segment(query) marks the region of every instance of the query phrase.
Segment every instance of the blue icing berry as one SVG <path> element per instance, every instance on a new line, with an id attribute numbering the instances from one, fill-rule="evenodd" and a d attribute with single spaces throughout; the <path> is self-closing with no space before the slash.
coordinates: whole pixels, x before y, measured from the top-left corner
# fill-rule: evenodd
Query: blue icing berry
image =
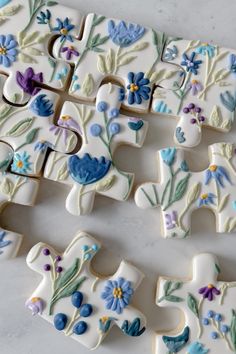
<path id="1" fill-rule="evenodd" d="M 205 325 L 209 325 L 209 321 L 208 318 L 203 318 L 202 322 L 204 326 Z"/>
<path id="2" fill-rule="evenodd" d="M 112 123 L 109 128 L 110 133 L 113 135 L 115 135 L 119 133 L 120 131 L 120 124 L 118 123 Z"/>
<path id="3" fill-rule="evenodd" d="M 0 0 L 0 8 L 1 8 L 8 4 L 11 0 Z"/>
<path id="4" fill-rule="evenodd" d="M 216 314 L 215 316 L 215 320 L 218 322 L 222 321 L 222 315 L 220 314 Z"/>
<path id="5" fill-rule="evenodd" d="M 78 335 L 82 335 L 83 334 L 87 331 L 87 327 L 88 327 L 86 322 L 82 321 L 81 321 L 76 324 L 75 325 L 73 328 L 73 333 Z"/>
<path id="6" fill-rule="evenodd" d="M 80 311 L 80 315 L 83 317 L 88 317 L 92 314 L 93 310 L 93 309 L 92 305 L 88 304 L 84 304 L 83 306 L 82 304 Z"/>
<path id="7" fill-rule="evenodd" d="M 61 331 L 65 329 L 67 322 L 67 317 L 66 315 L 62 313 L 59 313 L 55 315 L 54 320 L 54 325 L 57 330 Z"/>
<path id="8" fill-rule="evenodd" d="M 95 137 L 101 136 L 100 135 L 102 131 L 102 127 L 98 124 L 93 124 L 92 126 L 91 124 L 90 131 L 91 135 Z"/>
<path id="9" fill-rule="evenodd" d="M 218 336 L 217 332 L 212 332 L 211 335 L 212 339 L 217 339 L 218 337 Z"/>
<path id="10" fill-rule="evenodd" d="M 74 307 L 79 308 L 81 307 L 83 300 L 83 294 L 79 291 L 77 291 L 73 293 L 71 300 Z"/>

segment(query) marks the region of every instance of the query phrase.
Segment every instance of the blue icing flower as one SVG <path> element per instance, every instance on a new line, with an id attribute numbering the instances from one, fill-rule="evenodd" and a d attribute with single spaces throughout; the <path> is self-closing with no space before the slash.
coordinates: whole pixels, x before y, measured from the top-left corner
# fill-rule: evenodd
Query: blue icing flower
<path id="1" fill-rule="evenodd" d="M 114 108 L 112 109 L 111 109 L 108 115 L 109 119 L 113 119 L 118 117 L 120 113 L 120 110 L 118 108 Z"/>
<path id="2" fill-rule="evenodd" d="M 125 92 L 124 88 L 120 88 L 119 91 L 119 102 L 123 102 L 125 98 Z"/>
<path id="3" fill-rule="evenodd" d="M 182 127 L 177 127 L 176 129 L 175 136 L 177 140 L 180 144 L 184 143 L 186 140 L 185 135 L 181 128 Z"/>
<path id="4" fill-rule="evenodd" d="M 52 144 L 46 141 L 42 140 L 39 141 L 35 144 L 34 149 L 36 151 L 41 151 L 39 152 L 44 153 L 46 152 L 48 148 L 52 148 L 53 146 Z"/>
<path id="5" fill-rule="evenodd" d="M 128 126 L 131 130 L 135 131 L 138 131 L 143 127 L 144 123 L 141 119 L 136 119 L 138 120 L 134 119 L 136 120 L 131 120 L 128 122 Z"/>
<path id="6" fill-rule="evenodd" d="M 215 51 L 216 47 L 207 43 L 206 43 L 196 48 L 196 53 L 197 53 L 201 54 L 205 56 L 208 55 L 210 59 L 211 58 L 214 57 L 215 53 Z"/>
<path id="7" fill-rule="evenodd" d="M 236 75 L 236 55 L 234 54 L 230 54 L 229 57 L 229 64 L 230 64 L 229 66 L 230 72 Z"/>
<path id="8" fill-rule="evenodd" d="M 212 193 L 205 193 L 201 195 L 199 199 L 198 205 L 199 207 L 203 206 L 207 206 L 211 204 L 213 205 L 215 204 L 213 199 L 217 197 Z"/>
<path id="9" fill-rule="evenodd" d="M 181 334 L 175 337 L 165 336 L 162 337 L 163 341 L 168 349 L 169 351 L 169 353 L 176 353 L 180 351 L 186 344 L 189 341 L 190 331 L 189 327 L 187 326 Z"/>
<path id="10" fill-rule="evenodd" d="M 181 163 L 180 167 L 182 171 L 187 172 L 189 171 L 189 167 L 186 161 L 184 159 Z"/>
<path id="11" fill-rule="evenodd" d="M 233 209 L 236 210 L 236 201 L 235 199 L 232 203 Z"/>
<path id="12" fill-rule="evenodd" d="M 102 156 L 100 159 L 93 158 L 87 153 L 81 158 L 76 155 L 70 157 L 68 161 L 68 166 L 69 172 L 72 178 L 78 183 L 84 185 L 92 184 L 101 179 L 107 174 L 109 170 L 111 165 L 111 161 Z"/>
<path id="13" fill-rule="evenodd" d="M 181 63 L 181 65 L 186 67 L 186 71 L 189 72 L 193 73 L 193 74 L 197 75 L 198 72 L 197 71 L 199 68 L 199 66 L 202 62 L 202 60 L 194 60 L 196 53 L 194 52 L 193 51 L 189 57 L 185 52 L 183 55 L 183 59 Z"/>
<path id="14" fill-rule="evenodd" d="M 37 16 L 38 24 L 48 24 L 51 18 L 51 13 L 47 8 L 45 12 L 41 11 L 40 10 L 40 14 Z"/>
<path id="15" fill-rule="evenodd" d="M 145 331 L 146 329 L 145 327 L 141 327 L 141 323 L 140 318 L 136 318 L 131 322 L 130 322 L 127 320 L 124 321 L 121 328 L 123 332 L 127 335 L 131 336 L 132 337 L 138 337 L 142 335 Z"/>
<path id="16" fill-rule="evenodd" d="M 187 354 L 206 354 L 210 351 L 209 350 L 204 348 L 204 345 L 198 342 L 194 342 L 188 347 L 187 352 Z"/>
<path id="17" fill-rule="evenodd" d="M 38 96 L 37 96 L 30 105 L 30 109 L 36 114 L 40 116 L 47 117 L 51 116 L 54 112 L 53 107 L 53 103 L 48 99 L 46 94 L 42 94 Z"/>
<path id="18" fill-rule="evenodd" d="M 137 41 L 143 36 L 145 32 L 145 28 L 139 25 L 133 24 L 127 24 L 123 21 L 119 22 L 120 23 L 116 25 L 114 21 L 110 20 L 108 23 L 108 32 L 110 36 L 110 37 L 115 44 L 121 47 L 126 47 L 131 45 L 135 42 Z"/>
<path id="19" fill-rule="evenodd" d="M 73 38 L 69 33 L 75 26 L 71 24 L 69 18 L 68 20 L 68 16 L 64 21 L 58 18 L 56 19 L 57 23 L 57 26 L 53 28 L 53 31 L 58 32 L 61 36 L 61 42 L 65 40 L 69 40 L 69 41 L 73 42 Z"/>
<path id="20" fill-rule="evenodd" d="M 8 246 L 13 242 L 9 240 L 5 240 L 5 237 L 7 233 L 5 232 L 7 231 L 0 231 L 0 249 Z M 0 255 L 4 252 L 0 251 Z"/>
<path id="21" fill-rule="evenodd" d="M 102 126 L 96 123 L 94 124 L 92 124 L 90 128 L 90 132 L 92 136 L 96 137 L 100 136 L 100 135 L 102 132 Z"/>
<path id="22" fill-rule="evenodd" d="M 134 291 L 131 285 L 131 282 L 123 278 L 119 278 L 116 280 L 108 280 L 101 295 L 101 297 L 106 303 L 106 308 L 109 310 L 117 312 L 117 314 L 121 314 L 124 308 L 128 306 L 129 304 Z"/>
<path id="23" fill-rule="evenodd" d="M 1 8 L 8 4 L 11 0 L 0 0 L 0 8 Z"/>
<path id="24" fill-rule="evenodd" d="M 13 35 L 9 34 L 7 35 L 0 35 L 0 65 L 2 65 L 5 67 L 9 67 L 13 64 L 12 63 L 16 61 L 16 59 L 18 52 L 17 48 L 18 44 Z"/>
<path id="25" fill-rule="evenodd" d="M 176 152 L 176 148 L 165 148 L 167 149 L 162 149 L 161 152 L 161 156 L 164 162 L 169 166 L 171 166 L 173 163 L 175 159 Z"/>
<path id="26" fill-rule="evenodd" d="M 131 105 L 135 104 L 141 104 L 143 99 L 144 100 L 148 100 L 149 98 L 149 94 L 151 90 L 148 86 L 150 82 L 148 78 L 144 78 L 144 74 L 143 72 L 139 72 L 136 74 L 132 72 L 129 72 L 128 76 L 129 84 L 127 87 L 129 91 L 128 99 L 128 103 Z"/>
<path id="27" fill-rule="evenodd" d="M 22 174 L 27 174 L 31 169 L 30 165 L 33 163 L 29 162 L 30 156 L 25 151 L 22 153 L 15 153 L 14 155 L 13 162 L 11 166 L 12 171 Z"/>
<path id="28" fill-rule="evenodd" d="M 228 181 L 231 185 L 231 181 L 228 173 L 226 169 L 222 166 L 215 165 L 211 165 L 207 170 L 205 176 L 205 184 L 207 185 L 213 179 L 216 181 L 217 185 L 224 188 L 224 184 L 223 181 L 224 179 Z"/>
<path id="29" fill-rule="evenodd" d="M 178 53 L 178 49 L 174 44 L 172 48 L 170 48 L 168 47 L 165 52 L 164 56 L 164 60 L 169 61 L 173 60 L 177 57 Z"/>

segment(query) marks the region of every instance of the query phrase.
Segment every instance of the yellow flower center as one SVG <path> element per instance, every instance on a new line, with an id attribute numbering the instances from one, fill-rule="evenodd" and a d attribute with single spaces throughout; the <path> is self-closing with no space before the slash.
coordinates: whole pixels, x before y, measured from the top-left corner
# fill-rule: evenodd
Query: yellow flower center
<path id="1" fill-rule="evenodd" d="M 33 297 L 31 300 L 32 303 L 35 303 L 39 301 L 41 299 L 37 297 Z"/>
<path id="2" fill-rule="evenodd" d="M 60 118 L 64 121 L 66 121 L 70 120 L 71 117 L 68 115 L 64 115 Z"/>
<path id="3" fill-rule="evenodd" d="M 209 284 L 208 287 L 208 289 L 213 289 L 215 287 L 211 284 Z"/>
<path id="4" fill-rule="evenodd" d="M 197 84 L 198 82 L 198 80 L 194 80 L 196 79 L 192 80 L 192 84 Z"/>
<path id="5" fill-rule="evenodd" d="M 62 28 L 60 31 L 61 34 L 63 35 L 67 35 L 68 31 L 66 28 Z"/>
<path id="6" fill-rule="evenodd" d="M 17 162 L 17 166 L 18 168 L 22 168 L 23 166 L 23 162 L 21 160 Z"/>
<path id="7" fill-rule="evenodd" d="M 210 44 L 206 42 L 204 42 L 203 44 L 202 42 L 202 46 L 208 46 Z"/>
<path id="8" fill-rule="evenodd" d="M 211 165 L 209 168 L 209 169 L 211 172 L 215 172 L 217 169 L 217 165 Z"/>
<path id="9" fill-rule="evenodd" d="M 131 84 L 130 87 L 130 91 L 132 92 L 136 92 L 139 88 L 139 86 L 134 84 Z"/>
<path id="10" fill-rule="evenodd" d="M 201 199 L 205 200 L 206 199 L 208 198 L 208 194 L 206 193 L 201 195 Z"/>
<path id="11" fill-rule="evenodd" d="M 71 45 L 67 47 L 71 50 L 74 50 L 74 46 Z"/>
<path id="12" fill-rule="evenodd" d="M 101 318 L 101 321 L 104 325 L 109 319 L 109 317 L 105 316 Z"/>
<path id="13" fill-rule="evenodd" d="M 116 298 L 117 298 L 121 299 L 123 296 L 123 292 L 121 288 L 119 286 L 118 288 L 114 288 L 113 292 L 113 296 Z"/>
<path id="14" fill-rule="evenodd" d="M 4 47 L 0 47 L 0 55 L 6 55 L 7 51 L 8 50 Z"/>

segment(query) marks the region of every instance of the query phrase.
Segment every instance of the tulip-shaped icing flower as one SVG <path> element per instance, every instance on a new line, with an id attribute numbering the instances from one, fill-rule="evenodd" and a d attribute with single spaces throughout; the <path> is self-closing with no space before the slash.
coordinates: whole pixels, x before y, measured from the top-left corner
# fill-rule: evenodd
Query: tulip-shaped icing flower
<path id="1" fill-rule="evenodd" d="M 31 110 L 36 114 L 43 117 L 48 117 L 54 113 L 53 107 L 53 103 L 48 99 L 46 94 L 42 94 L 42 95 L 37 96 L 31 104 L 30 107 Z"/>
<path id="2" fill-rule="evenodd" d="M 144 34 L 145 32 L 145 28 L 139 25 L 131 24 L 127 24 L 123 21 L 121 21 L 117 26 L 113 20 L 110 20 L 108 24 L 108 32 L 110 37 L 115 44 L 121 47 L 126 47 L 131 45 L 135 42 L 139 40 Z"/>
<path id="3" fill-rule="evenodd" d="M 128 121 L 128 126 L 131 130 L 136 131 L 140 130 L 143 126 L 144 122 L 143 124 L 143 120 L 136 118 L 130 118 L 129 123 Z"/>
<path id="4" fill-rule="evenodd" d="M 221 291 L 217 289 L 214 285 L 210 284 L 206 286 L 199 289 L 199 294 L 201 294 L 202 295 L 204 299 L 208 299 L 209 301 L 213 301 L 214 299 L 214 295 L 220 295 L 221 293 Z"/>
<path id="5" fill-rule="evenodd" d="M 139 318 L 135 318 L 131 323 L 129 321 L 125 320 L 121 328 L 124 333 L 128 335 L 133 337 L 137 337 L 142 335 L 146 329 L 147 328 L 143 327 L 141 329 L 141 322 Z"/>
<path id="6" fill-rule="evenodd" d="M 36 75 L 33 69 L 33 68 L 30 67 L 26 69 L 25 73 L 22 73 L 19 71 L 16 72 L 16 78 L 18 85 L 22 88 L 24 92 L 32 96 L 36 95 L 40 90 L 40 88 L 35 87 L 36 82 L 43 83 L 43 73 L 41 72 L 37 74 Z"/>
<path id="7" fill-rule="evenodd" d="M 26 307 L 32 311 L 32 315 L 41 314 L 42 314 L 43 308 L 44 307 L 43 300 L 41 298 L 37 297 L 33 297 L 33 298 L 27 301 L 25 305 Z"/>
<path id="8" fill-rule="evenodd" d="M 183 333 L 175 337 L 165 336 L 162 337 L 163 341 L 168 349 L 170 351 L 167 353 L 178 353 L 186 344 L 189 340 L 190 332 L 190 330 L 188 326 L 184 329 Z"/>
<path id="9" fill-rule="evenodd" d="M 215 54 L 216 47 L 212 45 L 211 45 L 208 43 L 203 43 L 198 47 L 196 49 L 196 53 L 202 54 L 202 55 L 206 56 L 206 55 L 210 57 L 208 58 L 213 58 Z"/>
<path id="10" fill-rule="evenodd" d="M 51 13 L 47 8 L 45 12 L 41 11 L 40 12 L 38 16 L 36 17 L 38 21 L 37 23 L 43 25 L 48 24 L 51 18 Z"/>
<path id="11" fill-rule="evenodd" d="M 187 354 L 206 354 L 210 351 L 209 350 L 204 348 L 204 345 L 198 342 L 194 342 L 188 347 L 187 352 Z"/>
<path id="12" fill-rule="evenodd" d="M 121 314 L 124 308 L 129 305 L 132 296 L 134 292 L 130 282 L 123 278 L 119 278 L 116 280 L 111 280 L 107 281 L 104 289 L 101 295 L 101 297 L 106 303 L 106 308 L 112 311 L 114 311 L 118 314 Z"/>
<path id="13" fill-rule="evenodd" d="M 161 152 L 161 156 L 164 162 L 169 166 L 171 166 L 173 163 L 175 159 L 176 152 L 176 148 L 165 148 L 167 149 L 162 149 Z"/>
<path id="14" fill-rule="evenodd" d="M 215 165 L 211 165 L 207 170 L 206 172 L 205 179 L 205 184 L 207 185 L 213 179 L 216 181 L 217 185 L 224 188 L 224 184 L 223 181 L 224 179 L 230 183 L 231 185 L 231 181 L 228 173 L 226 169 L 222 166 Z"/>

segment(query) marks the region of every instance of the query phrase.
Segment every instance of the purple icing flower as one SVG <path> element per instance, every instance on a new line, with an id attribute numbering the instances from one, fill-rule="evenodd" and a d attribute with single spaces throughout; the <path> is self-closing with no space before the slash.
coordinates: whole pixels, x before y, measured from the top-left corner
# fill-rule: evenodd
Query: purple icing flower
<path id="1" fill-rule="evenodd" d="M 43 308 L 43 300 L 41 298 L 37 297 L 33 297 L 33 298 L 28 300 L 25 305 L 28 309 L 32 311 L 32 314 L 33 316 L 37 314 L 42 314 Z"/>
<path id="2" fill-rule="evenodd" d="M 66 53 L 66 58 L 67 60 L 71 60 L 71 59 L 73 55 L 77 57 L 80 55 L 78 51 L 75 50 L 74 46 L 66 46 L 68 47 L 63 47 L 61 50 L 62 53 Z"/>
<path id="3" fill-rule="evenodd" d="M 202 295 L 204 299 L 208 299 L 210 301 L 214 300 L 214 295 L 220 295 L 221 291 L 217 289 L 214 285 L 210 284 L 206 286 L 199 289 L 199 294 L 201 294 Z"/>
<path id="4" fill-rule="evenodd" d="M 37 74 L 35 74 L 33 68 L 29 67 L 30 68 L 27 68 L 24 74 L 19 71 L 16 72 L 16 80 L 18 84 L 23 90 L 26 93 L 33 96 L 37 94 L 40 90 L 40 88 L 35 87 L 35 82 L 43 83 L 43 73 L 41 72 Z"/>
<path id="5" fill-rule="evenodd" d="M 175 228 L 177 223 L 177 213 L 178 212 L 174 211 L 173 212 L 169 214 L 165 214 L 166 227 L 168 231 L 169 230 L 170 230 Z"/>
<path id="6" fill-rule="evenodd" d="M 62 127 L 68 128 L 69 129 L 73 129 L 79 133 L 81 136 L 82 134 L 79 124 L 69 115 L 62 115 L 58 121 L 58 125 Z"/>
<path id="7" fill-rule="evenodd" d="M 190 91 L 191 90 L 192 95 L 197 95 L 201 90 L 202 92 L 203 87 L 201 83 L 197 80 L 192 80 L 192 81 L 188 83 L 187 87 Z"/>

